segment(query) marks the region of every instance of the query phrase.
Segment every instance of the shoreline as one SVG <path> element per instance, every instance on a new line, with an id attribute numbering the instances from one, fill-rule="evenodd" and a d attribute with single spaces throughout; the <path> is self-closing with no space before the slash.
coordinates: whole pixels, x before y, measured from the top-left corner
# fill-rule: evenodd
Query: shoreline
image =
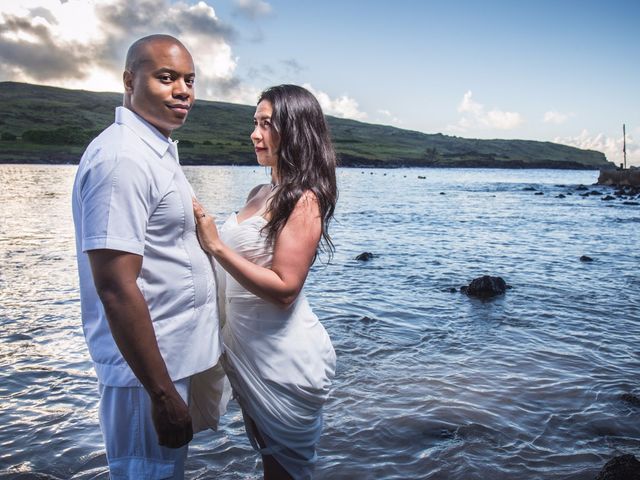
<path id="1" fill-rule="evenodd" d="M 438 164 L 407 161 L 387 162 L 375 160 L 359 161 L 342 161 L 339 158 L 337 166 L 343 168 L 401 169 L 421 168 L 474 169 L 501 169 L 506 170 L 510 169 L 517 170 L 535 169 L 597 171 L 604 171 L 609 169 L 596 166 L 588 166 L 574 163 L 554 162 L 534 162 L 530 163 L 522 162 L 483 162 L 479 163 L 465 162 L 453 164 Z M 5 159 L 0 158 L 0 165 L 78 165 L 81 156 L 68 155 L 45 159 L 31 159 L 27 158 Z M 215 161 L 203 161 L 181 154 L 180 165 L 185 166 L 256 166 L 255 159 L 244 161 L 231 161 L 227 160 Z"/>

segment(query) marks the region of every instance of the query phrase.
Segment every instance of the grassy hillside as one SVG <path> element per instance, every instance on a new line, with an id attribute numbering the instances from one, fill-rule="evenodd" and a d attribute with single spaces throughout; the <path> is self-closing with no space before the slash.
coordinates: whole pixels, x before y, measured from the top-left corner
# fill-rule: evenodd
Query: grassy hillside
<path id="1" fill-rule="evenodd" d="M 414 166 L 537 168 L 581 168 L 594 169 L 612 167 L 602 153 L 546 142 L 515 140 L 489 140 L 469 139 L 439 134 L 428 134 L 332 117 L 327 117 L 341 164 L 345 166 L 380 166 L 391 167 Z M 21 163 L 77 163 L 86 144 L 100 131 L 113 122 L 114 108 L 122 103 L 122 94 L 71 90 L 11 82 L 0 82 L 0 100 L 3 106 L 3 114 L 0 118 L 0 162 Z M 252 128 L 253 106 L 198 100 L 185 126 L 174 132 L 173 138 L 181 140 L 181 161 L 185 164 L 255 164 L 255 158 L 249 138 Z"/>

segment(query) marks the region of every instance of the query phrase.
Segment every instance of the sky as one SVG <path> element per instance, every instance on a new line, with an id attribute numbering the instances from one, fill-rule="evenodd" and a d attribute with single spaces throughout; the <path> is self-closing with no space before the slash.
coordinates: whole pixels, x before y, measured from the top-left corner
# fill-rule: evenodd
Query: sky
<path id="1" fill-rule="evenodd" d="M 128 46 L 136 39 L 152 33 L 169 33 L 181 39 L 195 57 L 197 98 L 254 105 L 260 91 L 271 85 L 293 83 L 305 86 L 317 96 L 326 114 L 428 133 L 440 133 L 469 138 L 496 138 L 550 141 L 603 152 L 611 162 L 622 163 L 622 124 L 626 124 L 627 165 L 640 165 L 640 0 L 518 0 L 394 1 L 220 0 L 0 0 L 0 79 L 87 90 L 121 92 L 124 57 Z"/>

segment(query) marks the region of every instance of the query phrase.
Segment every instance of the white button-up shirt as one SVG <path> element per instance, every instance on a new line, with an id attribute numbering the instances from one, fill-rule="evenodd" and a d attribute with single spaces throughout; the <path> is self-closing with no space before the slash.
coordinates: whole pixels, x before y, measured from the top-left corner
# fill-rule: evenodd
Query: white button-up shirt
<path id="1" fill-rule="evenodd" d="M 111 249 L 143 256 L 142 267 L 137 283 L 147 303 L 160 350 L 172 380 L 177 380 L 207 369 L 216 363 L 221 351 L 217 313 L 215 280 L 210 260 L 200 247 L 196 235 L 192 204 L 192 190 L 179 164 L 176 144 L 162 135 L 149 123 L 125 107 L 117 107 L 115 122 L 97 137 L 88 147 L 79 165 L 73 190 L 73 208 L 84 333 L 99 381 L 109 386 L 135 386 L 140 384 L 121 354 L 112 337 L 103 306 L 95 289 L 87 252 L 96 249 Z"/>

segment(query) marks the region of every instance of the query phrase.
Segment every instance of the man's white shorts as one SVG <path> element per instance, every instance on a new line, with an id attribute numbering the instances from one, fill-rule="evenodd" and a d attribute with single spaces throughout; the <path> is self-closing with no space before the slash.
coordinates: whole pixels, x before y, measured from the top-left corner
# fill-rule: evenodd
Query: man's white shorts
<path id="1" fill-rule="evenodd" d="M 99 414 L 100 424 L 104 439 L 111 480 L 135 480 L 184 479 L 184 464 L 187 454 L 188 446 L 175 449 L 160 446 L 151 415 L 151 402 L 145 389 L 141 387 L 112 387 L 99 384 L 100 397 Z M 183 399 L 187 402 L 190 384 L 190 378 L 174 381 L 177 390 Z"/>

